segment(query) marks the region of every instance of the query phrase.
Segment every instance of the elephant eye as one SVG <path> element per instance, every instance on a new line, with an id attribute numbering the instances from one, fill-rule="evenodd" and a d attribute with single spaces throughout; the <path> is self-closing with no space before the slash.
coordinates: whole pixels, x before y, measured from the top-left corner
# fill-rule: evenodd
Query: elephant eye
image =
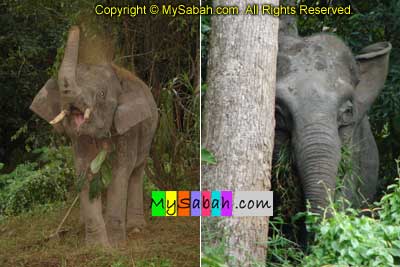
<path id="1" fill-rule="evenodd" d="M 351 101 L 350 100 L 346 102 L 345 102 L 339 110 L 339 114 L 338 121 L 340 126 L 345 126 L 353 123 L 353 105 Z"/>
<path id="2" fill-rule="evenodd" d="M 277 114 L 276 117 L 276 124 L 279 128 L 283 128 L 285 126 L 285 122 L 283 117 L 279 114 Z"/>
<path id="3" fill-rule="evenodd" d="M 105 97 L 105 93 L 102 89 L 99 93 L 99 95 L 102 99 L 103 98 Z"/>
<path id="4" fill-rule="evenodd" d="M 276 128 L 280 130 L 285 130 L 288 126 L 285 117 L 283 109 L 278 106 L 276 106 L 275 115 L 276 124 Z"/>

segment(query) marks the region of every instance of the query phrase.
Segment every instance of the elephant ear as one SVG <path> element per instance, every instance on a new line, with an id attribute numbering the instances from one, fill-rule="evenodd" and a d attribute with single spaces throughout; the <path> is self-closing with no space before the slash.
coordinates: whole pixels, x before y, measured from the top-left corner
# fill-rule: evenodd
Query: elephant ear
<path id="1" fill-rule="evenodd" d="M 356 88 L 354 99 L 355 107 L 358 120 L 362 119 L 379 94 L 383 87 L 388 73 L 389 57 L 392 46 L 389 42 L 380 42 L 366 47 L 361 50 L 361 54 L 355 57 L 360 67 L 360 80 Z"/>
<path id="2" fill-rule="evenodd" d="M 30 109 L 34 112 L 40 117 L 44 119 L 49 122 L 55 118 L 59 114 L 61 110 L 60 106 L 60 98 L 58 86 L 57 82 L 54 78 L 50 78 L 36 96 L 30 106 Z M 59 132 L 63 130 L 62 125 L 58 124 L 53 125 Z"/>
<path id="3" fill-rule="evenodd" d="M 144 90 L 150 90 L 144 84 L 144 83 L 137 79 L 133 80 L 124 80 L 121 82 L 122 86 L 122 94 L 118 98 L 118 106 L 115 113 L 114 118 L 114 126 L 118 134 L 123 134 L 136 125 L 152 116 L 151 109 L 145 94 Z"/>

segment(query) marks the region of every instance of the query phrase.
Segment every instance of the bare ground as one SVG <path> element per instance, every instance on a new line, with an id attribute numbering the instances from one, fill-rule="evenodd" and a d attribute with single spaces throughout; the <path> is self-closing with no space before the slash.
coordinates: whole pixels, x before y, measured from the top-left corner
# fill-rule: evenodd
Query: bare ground
<path id="1" fill-rule="evenodd" d="M 127 245 L 118 249 L 106 251 L 100 248 L 84 246 L 84 229 L 79 224 L 79 208 L 75 207 L 66 222 L 59 238 L 46 239 L 56 228 L 68 209 L 69 204 L 60 204 L 58 208 L 42 209 L 18 216 L 5 219 L 0 221 L 0 267 L 17 267 L 21 266 L 38 267 L 101 267 L 105 266 L 116 267 L 153 267 L 190 267 L 199 266 L 199 218 L 191 217 L 155 217 L 147 216 L 147 227 L 139 233 L 129 233 Z"/>

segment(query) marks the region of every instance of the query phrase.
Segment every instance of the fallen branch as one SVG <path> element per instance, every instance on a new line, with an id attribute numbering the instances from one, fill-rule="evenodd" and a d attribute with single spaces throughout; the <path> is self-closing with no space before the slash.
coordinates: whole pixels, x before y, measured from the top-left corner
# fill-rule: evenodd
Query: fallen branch
<path id="1" fill-rule="evenodd" d="M 61 228 L 70 214 L 77 201 L 79 198 L 79 193 L 75 198 L 64 217 L 58 226 L 55 232 L 45 239 L 48 240 L 52 238 L 59 235 Z"/>

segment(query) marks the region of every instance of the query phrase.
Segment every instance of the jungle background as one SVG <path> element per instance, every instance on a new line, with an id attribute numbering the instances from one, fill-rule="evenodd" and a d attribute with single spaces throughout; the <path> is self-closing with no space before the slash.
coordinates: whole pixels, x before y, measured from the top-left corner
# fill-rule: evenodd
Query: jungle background
<path id="1" fill-rule="evenodd" d="M 367 209 L 361 210 L 348 209 L 343 212 L 343 203 L 332 203 L 331 207 L 334 211 L 335 217 L 324 221 L 312 214 L 300 211 L 304 209 L 301 191 L 297 189 L 300 182 L 292 170 L 292 161 L 290 153 L 284 148 L 279 154 L 278 160 L 273 167 L 272 188 L 278 199 L 274 199 L 274 215 L 270 221 L 267 266 L 398 266 L 400 262 L 400 229 L 399 225 L 400 191 L 399 174 L 400 145 L 400 2 L 396 0 L 381 1 L 377 0 L 356 1 L 346 0 L 300 0 L 296 2 L 313 6 L 351 5 L 354 14 L 347 16 L 335 16 L 325 15 L 296 17 L 300 36 L 306 36 L 321 32 L 327 32 L 339 35 L 356 54 L 364 47 L 375 42 L 390 41 L 393 47 L 391 52 L 389 74 L 384 88 L 369 112 L 369 117 L 380 154 L 380 180 L 378 200 Z M 224 250 L 224 240 L 216 240 L 217 234 L 202 228 L 202 266 L 225 267 Z M 207 62 L 209 46 L 209 38 L 212 27 L 210 16 L 202 16 L 201 32 L 202 36 L 202 97 L 207 97 Z M 351 152 L 349 148 L 342 148 L 342 157 L 339 168 L 338 179 L 352 172 Z M 302 231 L 299 227 L 303 222 L 309 230 L 316 233 L 306 249 L 298 237 Z M 205 163 L 212 164 L 216 160 L 209 156 Z M 265 266 L 265 263 L 255 263 L 254 266 Z M 206 0 L 204 4 L 212 4 L 212 1 Z"/>
<path id="2" fill-rule="evenodd" d="M 130 234 L 127 246 L 121 250 L 106 253 L 95 248 L 83 247 L 84 229 L 79 226 L 79 212 L 76 206 L 63 227 L 58 239 L 47 238 L 57 227 L 77 193 L 76 179 L 73 169 L 73 162 L 68 139 L 55 133 L 49 124 L 28 110 L 34 96 L 51 76 L 55 76 L 63 55 L 63 48 L 70 26 L 80 21 L 82 17 L 111 33 L 116 45 L 115 62 L 136 73 L 151 89 L 158 106 L 160 118 L 145 177 L 145 203 L 149 203 L 151 190 L 199 190 L 199 136 L 200 128 L 199 115 L 200 111 L 199 66 L 199 18 L 194 16 L 177 17 L 159 16 L 146 16 L 111 18 L 94 16 L 93 12 L 96 1 L 8 0 L 0 2 L 0 201 L 0 266 L 165 266 L 197 266 L 199 261 L 199 219 L 193 218 L 156 220 L 147 215 L 148 225 L 142 232 Z M 140 1 L 101 1 L 105 4 L 131 5 L 140 4 Z M 176 4 L 177 1 L 151 1 L 147 3 Z"/>

